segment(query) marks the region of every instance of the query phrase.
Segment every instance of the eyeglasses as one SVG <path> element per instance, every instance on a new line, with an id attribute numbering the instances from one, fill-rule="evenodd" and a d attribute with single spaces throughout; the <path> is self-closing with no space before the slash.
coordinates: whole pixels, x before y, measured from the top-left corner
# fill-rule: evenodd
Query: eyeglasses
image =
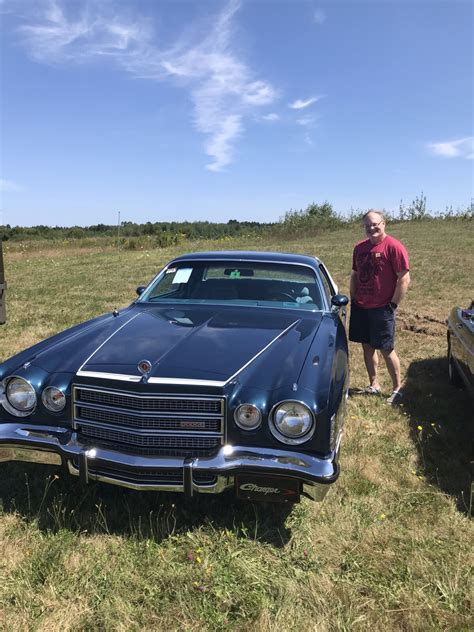
<path id="1" fill-rule="evenodd" d="M 364 224 L 365 229 L 374 228 L 375 228 L 380 225 L 380 224 L 384 222 L 384 220 L 380 220 L 379 222 L 368 224 Z"/>

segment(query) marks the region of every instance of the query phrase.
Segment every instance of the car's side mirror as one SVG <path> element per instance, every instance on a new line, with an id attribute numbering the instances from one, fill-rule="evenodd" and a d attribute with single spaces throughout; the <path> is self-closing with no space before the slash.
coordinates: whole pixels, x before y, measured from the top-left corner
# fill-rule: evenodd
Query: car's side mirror
<path id="1" fill-rule="evenodd" d="M 138 286 L 136 289 L 136 294 L 139 296 L 143 293 L 146 288 L 146 286 Z"/>
<path id="2" fill-rule="evenodd" d="M 338 309 L 344 306 L 346 306 L 349 302 L 349 298 L 345 295 L 341 294 L 337 294 L 331 297 L 331 303 L 333 307 L 333 308 Z"/>

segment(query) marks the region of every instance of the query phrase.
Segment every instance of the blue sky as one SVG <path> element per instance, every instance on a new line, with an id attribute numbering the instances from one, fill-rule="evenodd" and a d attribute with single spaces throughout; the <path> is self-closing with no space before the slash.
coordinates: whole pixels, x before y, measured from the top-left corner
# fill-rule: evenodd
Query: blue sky
<path id="1" fill-rule="evenodd" d="M 0 0 L 2 24 L 1 223 L 62 225 L 116 223 L 119 210 L 123 221 L 257 220 L 276 221 L 288 210 L 327 200 L 340 212 L 375 207 L 397 212 L 401 198 L 407 204 L 423 191 L 430 209 L 467 208 L 473 195 L 473 2 L 469 0 L 316 1 L 310 0 L 114 0 Z"/>

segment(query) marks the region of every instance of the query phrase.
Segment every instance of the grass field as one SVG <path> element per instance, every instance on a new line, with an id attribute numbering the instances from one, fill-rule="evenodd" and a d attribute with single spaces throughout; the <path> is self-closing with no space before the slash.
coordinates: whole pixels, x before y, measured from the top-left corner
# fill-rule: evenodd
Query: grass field
<path id="1" fill-rule="evenodd" d="M 138 493 L 97 484 L 84 488 L 54 469 L 22 463 L 0 464 L 0 609 L 0 621 L 6 630 L 265 630 L 468 630 L 474 627 L 471 611 L 473 523 L 468 516 L 469 425 L 472 421 L 472 406 L 465 392 L 447 384 L 445 319 L 453 305 L 467 305 L 472 297 L 473 242 L 472 222 L 454 221 L 396 223 L 389 232 L 404 242 L 411 254 L 412 286 L 399 311 L 398 345 L 406 387 L 405 406 L 396 410 L 387 406 L 383 398 L 350 397 L 341 457 L 341 477 L 321 505 L 305 499 L 291 509 L 238 502 L 228 495 L 187 500 L 178 495 Z M 8 324 L 0 329 L 0 360 L 68 326 L 130 302 L 136 286 L 146 283 L 165 261 L 184 249 L 118 252 L 102 248 L 75 249 L 73 244 L 54 250 L 46 242 L 33 250 L 15 245 L 7 251 Z M 362 236 L 354 226 L 333 232 L 284 241 L 260 240 L 189 243 L 185 250 L 234 248 L 291 251 L 317 255 L 326 262 L 342 292 L 347 292 L 352 246 Z M 351 386 L 366 386 L 360 350 L 351 346 Z M 388 395 L 390 385 L 384 370 L 382 383 Z"/>

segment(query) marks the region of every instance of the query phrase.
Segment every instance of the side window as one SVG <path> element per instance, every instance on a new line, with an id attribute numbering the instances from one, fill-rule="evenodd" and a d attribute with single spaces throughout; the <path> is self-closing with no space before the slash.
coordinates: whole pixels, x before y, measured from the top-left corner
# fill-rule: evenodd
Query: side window
<path id="1" fill-rule="evenodd" d="M 321 274 L 321 278 L 323 283 L 324 291 L 326 295 L 329 305 L 331 301 L 331 297 L 335 294 L 334 289 L 331 283 L 324 267 L 320 264 L 319 267 Z"/>

